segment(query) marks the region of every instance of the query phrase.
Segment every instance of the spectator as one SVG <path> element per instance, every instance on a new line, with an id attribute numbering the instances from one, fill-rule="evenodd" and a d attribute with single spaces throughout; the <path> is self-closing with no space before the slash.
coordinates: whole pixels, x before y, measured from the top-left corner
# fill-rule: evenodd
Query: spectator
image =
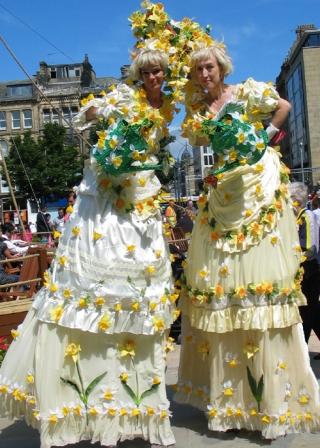
<path id="1" fill-rule="evenodd" d="M 66 222 L 68 221 L 70 216 L 73 211 L 74 204 L 75 204 L 76 197 L 77 197 L 75 192 L 70 192 L 68 196 L 68 203 L 64 211 L 64 221 Z"/>
<path id="2" fill-rule="evenodd" d="M 53 229 L 61 233 L 63 232 L 64 228 L 65 221 L 64 216 L 64 210 L 63 208 L 59 208 L 58 211 L 58 215 L 53 221 Z"/>
<path id="3" fill-rule="evenodd" d="M 53 224 L 51 220 L 51 214 L 49 213 L 45 213 L 45 218 L 47 226 L 50 232 L 53 230 Z"/>
<path id="4" fill-rule="evenodd" d="M 177 221 L 177 215 L 175 209 L 175 205 L 173 200 L 169 200 L 168 206 L 167 207 L 165 211 L 165 215 L 166 221 L 173 229 L 176 225 Z"/>
<path id="5" fill-rule="evenodd" d="M 28 246 L 26 242 L 22 240 L 15 239 L 15 240 L 12 239 L 15 229 L 14 225 L 11 223 L 7 223 L 2 225 L 2 239 L 3 241 L 6 245 L 12 255 L 18 254 L 21 256 L 25 255 L 28 250 Z"/>
<path id="6" fill-rule="evenodd" d="M 5 271 L 5 265 L 1 263 L 0 266 L 0 284 L 3 285 L 5 284 L 17 282 L 19 279 L 19 275 L 15 274 L 7 274 Z M 16 257 L 11 254 L 11 253 L 7 246 L 6 242 L 1 237 L 0 239 L 0 260 L 11 259 Z"/>
<path id="7" fill-rule="evenodd" d="M 303 324 L 303 328 L 306 342 L 308 342 L 312 329 L 320 341 L 320 304 L 319 300 L 320 288 L 320 275 L 317 257 L 319 241 L 318 239 L 319 235 L 316 219 L 314 213 L 306 208 L 308 199 L 307 186 L 300 182 L 295 182 L 290 185 L 290 191 L 294 207 L 294 211 L 297 217 L 298 228 L 300 244 L 306 258 L 301 265 L 304 269 L 303 279 L 301 285 L 302 290 L 307 300 L 307 306 L 303 306 L 299 308 Z"/>
<path id="8" fill-rule="evenodd" d="M 36 220 L 36 228 L 38 233 L 50 232 L 50 227 L 49 229 L 45 216 L 46 211 L 47 213 L 47 209 L 46 207 L 42 207 L 40 211 L 38 212 Z"/>

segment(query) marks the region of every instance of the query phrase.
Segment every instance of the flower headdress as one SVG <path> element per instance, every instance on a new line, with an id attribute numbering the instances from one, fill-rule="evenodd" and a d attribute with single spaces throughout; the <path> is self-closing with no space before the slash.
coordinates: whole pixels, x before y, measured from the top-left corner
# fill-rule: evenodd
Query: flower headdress
<path id="1" fill-rule="evenodd" d="M 177 21 L 172 20 L 165 11 L 163 4 L 159 3 L 154 4 L 146 0 L 141 3 L 142 10 L 135 11 L 129 18 L 133 33 L 137 40 L 134 50 L 132 52 L 133 59 L 137 56 L 138 52 L 143 49 L 155 50 L 155 49 L 164 51 L 169 56 L 169 64 L 167 76 L 167 87 L 172 93 L 174 100 L 178 102 L 182 102 L 184 98 L 183 92 L 185 86 L 188 82 L 188 76 L 190 69 L 190 56 L 193 51 L 199 48 L 211 46 L 215 41 L 210 35 L 210 26 L 203 28 L 196 22 L 188 18 Z"/>

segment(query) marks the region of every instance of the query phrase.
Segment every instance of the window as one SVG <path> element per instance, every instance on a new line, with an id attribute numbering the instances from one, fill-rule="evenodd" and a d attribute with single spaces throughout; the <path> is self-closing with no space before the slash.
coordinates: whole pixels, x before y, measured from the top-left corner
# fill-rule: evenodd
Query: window
<path id="1" fill-rule="evenodd" d="M 207 166 L 212 166 L 213 164 L 213 156 L 211 148 L 208 147 L 204 147 L 203 149 L 204 161 L 204 165 Z"/>
<path id="2" fill-rule="evenodd" d="M 75 72 L 75 76 L 80 77 L 80 69 L 76 69 Z"/>
<path id="3" fill-rule="evenodd" d="M 52 110 L 52 122 L 55 123 L 59 124 L 59 114 L 57 110 Z"/>
<path id="4" fill-rule="evenodd" d="M 70 109 L 67 107 L 63 107 L 62 109 L 63 117 L 64 119 L 69 120 L 70 118 Z"/>
<path id="5" fill-rule="evenodd" d="M 32 128 L 32 111 L 29 109 L 25 110 L 23 110 L 23 124 L 24 128 Z"/>
<path id="6" fill-rule="evenodd" d="M 73 118 L 78 112 L 78 108 L 76 107 L 71 107 L 71 118 Z"/>
<path id="7" fill-rule="evenodd" d="M 0 189 L 1 193 L 9 193 L 9 188 L 6 180 L 5 177 L 0 174 Z"/>
<path id="8" fill-rule="evenodd" d="M 6 157 L 8 155 L 9 151 L 9 146 L 6 140 L 0 140 L 0 144 L 3 156 Z"/>
<path id="9" fill-rule="evenodd" d="M 20 120 L 20 111 L 13 111 L 11 112 L 12 120 L 12 129 L 20 129 L 21 125 Z"/>
<path id="10" fill-rule="evenodd" d="M 32 96 L 32 85 L 15 85 L 11 86 L 7 86 L 7 90 L 8 96 L 13 97 L 17 96 L 24 97 L 28 97 Z"/>
<path id="11" fill-rule="evenodd" d="M 50 109 L 43 109 L 43 122 L 44 124 L 49 123 L 51 122 L 51 118 Z"/>
<path id="12" fill-rule="evenodd" d="M 51 68 L 50 72 L 51 78 L 52 79 L 56 79 L 57 77 L 57 75 L 56 68 Z"/>
<path id="13" fill-rule="evenodd" d="M 6 130 L 7 126 L 6 121 L 6 112 L 2 111 L 0 111 L 0 130 Z"/>

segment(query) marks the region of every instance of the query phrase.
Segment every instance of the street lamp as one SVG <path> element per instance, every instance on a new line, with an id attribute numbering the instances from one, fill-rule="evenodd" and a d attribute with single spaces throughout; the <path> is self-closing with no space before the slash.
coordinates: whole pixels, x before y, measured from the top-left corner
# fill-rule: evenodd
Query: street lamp
<path id="1" fill-rule="evenodd" d="M 302 173 L 302 183 L 305 183 L 304 168 L 304 144 L 302 139 L 299 143 L 300 155 L 301 175 Z"/>

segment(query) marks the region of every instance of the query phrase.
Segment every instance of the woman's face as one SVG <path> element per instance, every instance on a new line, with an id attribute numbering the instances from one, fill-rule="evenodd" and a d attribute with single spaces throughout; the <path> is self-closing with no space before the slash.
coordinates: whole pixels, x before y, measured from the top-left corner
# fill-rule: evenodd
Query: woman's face
<path id="1" fill-rule="evenodd" d="M 148 64 L 141 69 L 141 75 L 144 86 L 147 91 L 151 91 L 160 90 L 162 85 L 164 81 L 164 72 L 160 64 Z"/>
<path id="2" fill-rule="evenodd" d="M 197 63 L 195 67 L 195 73 L 196 79 L 201 86 L 203 88 L 209 91 L 214 89 L 222 83 L 223 79 L 221 75 L 220 67 L 215 56 L 211 54 L 211 57 L 203 60 Z"/>

